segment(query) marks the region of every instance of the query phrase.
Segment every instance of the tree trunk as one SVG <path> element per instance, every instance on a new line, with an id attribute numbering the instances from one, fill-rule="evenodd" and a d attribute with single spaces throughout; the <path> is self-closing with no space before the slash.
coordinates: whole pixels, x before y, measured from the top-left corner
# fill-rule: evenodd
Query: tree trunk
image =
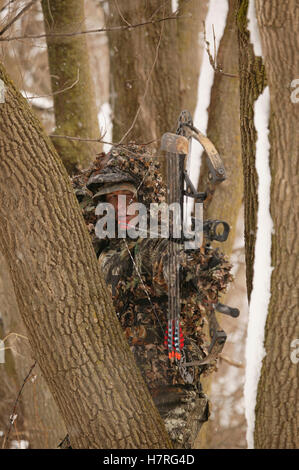
<path id="1" fill-rule="evenodd" d="M 86 37 L 84 35 L 71 37 L 47 37 L 48 55 L 54 104 L 56 128 L 54 134 L 72 136 L 84 138 L 99 138 L 99 131 L 93 79 L 91 75 Z M 45 30 L 47 34 L 58 33 L 71 33 L 80 30 L 84 30 L 85 21 L 83 0 L 51 0 L 53 1 L 43 0 L 42 5 L 44 17 Z M 79 169 L 85 168 L 95 157 L 96 153 L 101 149 L 100 144 L 91 142 L 81 142 L 58 138 L 53 138 L 54 145 L 69 173 L 73 174 Z"/>
<path id="2" fill-rule="evenodd" d="M 177 20 L 167 20 L 120 33 L 116 32 L 109 33 L 111 72 L 111 105 L 113 112 L 113 141 L 118 143 L 126 134 L 126 141 L 133 140 L 140 143 L 153 141 L 153 148 L 159 148 L 160 139 L 164 132 L 175 131 L 178 117 L 182 109 L 189 109 L 192 113 L 196 107 L 197 97 L 198 77 L 200 68 L 202 47 L 199 43 L 199 34 L 203 29 L 203 22 L 207 12 L 207 1 L 199 2 L 195 0 L 188 2 L 179 2 L 179 14 Z M 136 4 L 135 0 L 125 0 L 116 2 L 110 2 L 107 20 L 108 25 L 113 26 L 129 23 L 135 24 L 152 19 L 162 18 L 170 15 L 172 11 L 171 0 L 162 3 L 158 0 L 152 0 Z M 161 170 L 164 177 L 166 173 L 165 163 L 161 159 Z M 133 124 L 131 131 L 127 133 Z"/>
<path id="3" fill-rule="evenodd" d="M 109 33 L 111 72 L 113 123 L 113 141 L 117 142 L 124 136 L 133 122 L 139 106 L 141 107 L 137 120 L 126 140 L 135 140 L 141 143 L 160 138 L 163 133 L 174 128 L 181 106 L 181 102 L 179 94 L 180 84 L 179 63 L 176 30 L 176 20 L 167 20 L 160 23 L 152 24 L 119 33 L 115 32 Z M 145 2 L 137 2 L 133 0 L 125 0 L 109 4 L 109 16 L 107 20 L 110 26 L 125 24 L 123 18 L 130 24 L 135 24 L 152 19 L 162 18 L 171 14 L 171 4 L 169 0 L 162 5 L 159 0 L 152 0 Z"/>
<path id="4" fill-rule="evenodd" d="M 240 98 L 238 71 L 238 51 L 236 17 L 238 3 L 237 0 L 230 0 L 225 29 L 219 47 L 217 55 L 217 64 L 225 72 L 237 76 L 230 77 L 220 73 L 215 73 L 210 102 L 208 128 L 207 134 L 217 149 L 222 159 L 226 170 L 227 180 L 219 185 L 212 196 L 204 204 L 205 211 L 204 218 L 217 218 L 227 221 L 231 227 L 227 242 L 221 243 L 213 242 L 213 246 L 218 246 L 230 257 L 235 238 L 237 221 L 242 202 L 243 190 L 242 160 L 241 155 L 240 128 L 239 102 Z M 204 448 L 210 448 L 210 444 L 214 430 L 212 422 L 208 421 L 199 435 L 199 447 Z M 208 167 L 204 153 L 202 162 L 198 187 L 198 191 L 202 191 L 208 186 Z M 218 380 L 212 376 L 208 376 L 203 381 L 203 386 L 206 394 L 210 395 L 213 380 Z M 221 324 L 223 320 L 217 313 L 218 319 Z"/>
<path id="5" fill-rule="evenodd" d="M 198 82 L 202 58 L 205 48 L 203 38 L 204 24 L 208 9 L 208 1 L 191 0 L 187 2 L 183 0 L 179 0 L 179 14 L 182 18 L 178 17 L 177 24 L 177 32 L 179 56 L 180 68 L 180 96 L 182 109 L 189 110 L 193 117 L 197 103 L 197 98 Z"/>
<path id="6" fill-rule="evenodd" d="M 213 196 L 205 205 L 205 218 L 220 218 L 230 223 L 231 231 L 227 241 L 218 245 L 230 256 L 234 240 L 237 220 L 242 203 L 243 187 L 242 165 L 240 135 L 240 121 L 239 108 L 240 98 L 238 72 L 238 52 L 236 16 L 238 0 L 230 0 L 226 26 L 220 44 L 217 56 L 217 64 L 226 72 L 237 76 L 231 77 L 216 72 L 211 94 L 211 100 L 209 108 L 208 136 L 214 144 L 223 160 L 227 175 L 227 180 L 218 186 Z M 204 155 L 201 169 L 198 190 L 202 191 L 208 184 L 208 167 Z"/>
<path id="7" fill-rule="evenodd" d="M 297 278 L 296 261 L 298 257 L 297 229 L 298 225 L 298 184 L 296 177 L 298 173 L 298 138 L 299 104 L 291 101 L 291 84 L 298 69 L 298 31 L 299 10 L 297 1 L 281 2 L 277 0 L 266 2 L 257 0 L 256 7 L 266 71 L 269 84 L 271 105 L 270 128 L 270 166 L 272 178 L 270 210 L 273 222 L 272 249 L 272 262 L 271 295 L 265 331 L 265 344 L 266 355 L 264 359 L 258 389 L 256 411 L 255 448 L 297 448 L 296 394 L 298 375 L 298 366 L 291 359 L 291 342 L 298 337 L 297 317 L 298 313 Z"/>
<path id="8" fill-rule="evenodd" d="M 31 347 L 67 427 L 72 447 L 83 448 L 164 448 L 171 445 L 161 419 L 137 368 L 114 311 L 111 298 L 99 269 L 90 238 L 67 175 L 59 158 L 26 102 L 11 83 L 1 64 L 0 75 L 6 86 L 5 103 L 0 105 L 0 248 L 8 263 L 20 311 L 26 327 Z"/>
<path id="9" fill-rule="evenodd" d="M 3 332 L 1 332 L 1 338 L 9 336 L 5 342 L 6 347 L 11 348 L 6 351 L 4 369 L 1 373 L 1 410 L 1 428 L 4 432 L 4 437 L 9 424 L 9 418 L 12 413 L 14 404 L 25 378 L 34 362 L 25 327 L 19 311 L 14 291 L 5 260 L 0 252 L 0 295 L 1 315 L 3 322 Z M 15 424 L 20 438 L 28 441 L 30 448 L 56 448 L 66 434 L 66 429 L 55 402 L 42 375 L 38 365 L 36 365 L 32 373 L 34 380 L 28 380 L 23 389 L 16 411 L 17 417 Z M 17 435 L 11 432 L 10 437 L 17 440 Z M 8 442 L 5 447 L 9 447 Z"/>
<path id="10" fill-rule="evenodd" d="M 252 288 L 253 272 L 257 223 L 257 210 L 258 206 L 257 195 L 257 187 L 258 183 L 255 162 L 256 140 L 257 136 L 254 124 L 254 104 L 257 98 L 263 91 L 266 79 L 263 62 L 261 57 L 256 57 L 250 39 L 249 32 L 247 28 L 247 20 L 248 0 L 239 0 L 239 7 L 237 16 L 239 51 L 240 98 L 240 115 L 241 137 L 243 167 L 244 181 L 244 208 L 245 242 L 246 276 L 248 299 L 250 299 Z"/>

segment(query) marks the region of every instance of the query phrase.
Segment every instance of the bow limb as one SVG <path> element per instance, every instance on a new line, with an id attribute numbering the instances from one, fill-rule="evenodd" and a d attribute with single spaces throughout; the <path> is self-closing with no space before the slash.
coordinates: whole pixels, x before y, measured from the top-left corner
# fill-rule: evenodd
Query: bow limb
<path id="1" fill-rule="evenodd" d="M 188 130 L 186 131 L 186 135 L 191 138 L 193 138 L 199 142 L 205 151 L 207 156 L 207 160 L 210 172 L 211 172 L 211 183 L 220 183 L 226 179 L 225 169 L 221 158 L 213 143 L 210 140 L 210 139 L 193 126 L 191 127 L 187 126 Z"/>
<path id="2" fill-rule="evenodd" d="M 199 142 L 205 151 L 206 156 L 209 170 L 209 176 L 208 185 L 206 189 L 205 197 L 207 203 L 212 197 L 214 193 L 216 186 L 220 183 L 226 179 L 225 169 L 221 158 L 217 150 L 214 145 L 207 136 L 206 136 L 196 128 L 194 127 L 191 115 L 189 111 L 183 110 L 180 115 L 178 122 L 177 134 L 185 136 L 188 140 L 193 138 Z"/>

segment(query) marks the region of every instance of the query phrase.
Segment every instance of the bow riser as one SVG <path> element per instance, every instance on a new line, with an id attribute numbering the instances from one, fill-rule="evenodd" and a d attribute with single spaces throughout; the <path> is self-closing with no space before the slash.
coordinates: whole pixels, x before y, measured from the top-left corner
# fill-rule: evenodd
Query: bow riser
<path id="1" fill-rule="evenodd" d="M 166 159 L 167 179 L 167 201 L 169 205 L 177 202 L 179 210 L 175 210 L 171 212 L 170 227 L 170 238 L 168 246 L 168 324 L 165 336 L 166 343 L 168 348 L 168 354 L 171 361 L 181 359 L 181 350 L 183 346 L 183 341 L 180 323 L 180 312 L 181 308 L 180 303 L 180 246 L 174 239 L 174 235 L 182 241 L 183 234 L 183 202 L 184 180 L 184 161 L 188 151 L 188 140 L 184 137 L 169 133 L 163 135 L 161 148 Z"/>

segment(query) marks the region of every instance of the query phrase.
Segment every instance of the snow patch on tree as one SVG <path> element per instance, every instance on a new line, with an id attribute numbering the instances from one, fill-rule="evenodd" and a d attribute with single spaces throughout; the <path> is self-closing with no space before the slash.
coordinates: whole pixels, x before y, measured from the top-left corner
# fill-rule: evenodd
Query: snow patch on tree
<path id="1" fill-rule="evenodd" d="M 178 8 L 178 0 L 172 0 L 172 12 L 176 12 L 176 11 Z"/>
<path id="2" fill-rule="evenodd" d="M 103 103 L 98 114 L 98 121 L 100 129 L 101 135 L 104 135 L 103 140 L 106 142 L 111 142 L 112 140 L 112 121 L 111 116 L 112 114 L 110 105 L 108 102 L 104 102 L 106 103 Z M 103 151 L 107 153 L 108 153 L 111 147 L 111 145 L 106 143 L 107 144 L 103 144 Z"/>
<path id="3" fill-rule="evenodd" d="M 197 104 L 193 118 L 194 124 L 201 132 L 206 133 L 208 124 L 208 110 L 215 73 L 210 63 L 206 50 L 203 55 L 198 84 L 198 95 Z M 206 33 L 206 38 L 210 44 L 212 54 L 214 51 L 213 27 L 214 27 L 216 48 L 217 50 L 224 32 L 229 6 L 228 1 L 210 0 L 209 7 L 205 23 Z M 201 163 L 201 158 L 203 151 L 202 147 L 197 141 L 192 140 L 192 155 L 189 162 L 187 162 L 187 169 L 193 184 L 197 187 Z M 192 210 L 192 201 L 188 201 L 188 217 Z M 201 36 L 198 41 L 202 42 Z"/>
<path id="4" fill-rule="evenodd" d="M 250 42 L 252 43 L 255 55 L 263 57 L 260 36 L 259 31 L 256 14 L 255 7 L 255 1 L 253 0 L 249 0 L 248 10 L 247 14 L 248 22 L 248 29 L 250 33 Z"/>
<path id="5" fill-rule="evenodd" d="M 254 448 L 255 411 L 257 390 L 263 359 L 265 355 L 264 342 L 264 333 L 271 291 L 271 274 L 272 270 L 271 263 L 271 237 L 273 226 L 270 210 L 270 196 L 271 176 L 269 162 L 269 155 L 270 145 L 268 137 L 269 131 L 268 127 L 270 108 L 270 101 L 269 86 L 264 91 L 257 99 L 254 108 L 254 124 L 257 132 L 256 153 L 256 168 L 258 176 L 258 206 L 254 269 L 253 286 L 249 308 L 249 317 L 245 355 L 246 359 L 245 384 L 244 390 L 245 404 L 245 414 L 248 426 L 247 431 L 247 438 L 248 448 Z"/>

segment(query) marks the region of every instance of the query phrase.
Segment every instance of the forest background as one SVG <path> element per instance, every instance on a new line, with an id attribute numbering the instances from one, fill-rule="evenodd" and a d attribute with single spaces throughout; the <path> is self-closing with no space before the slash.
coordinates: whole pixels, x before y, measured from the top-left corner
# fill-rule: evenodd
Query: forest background
<path id="1" fill-rule="evenodd" d="M 147 144 L 157 150 L 163 132 L 175 131 L 177 118 L 182 108 L 192 112 L 195 126 L 208 135 L 222 156 L 228 177 L 205 208 L 205 217 L 226 219 L 232 228 L 229 240 L 221 246 L 231 258 L 235 280 L 225 298 L 225 302 L 240 309 L 240 319 L 221 318 L 221 324 L 229 336 L 217 370 L 204 384 L 212 404 L 210 419 L 198 438 L 199 448 L 296 447 L 295 402 L 297 356 L 294 351 L 298 343 L 296 325 L 296 248 L 295 237 L 298 220 L 294 179 L 298 162 L 298 137 L 296 126 L 298 119 L 298 37 L 295 32 L 298 19 L 298 2 L 227 0 L 193 0 L 136 2 L 136 0 L 0 1 L 0 62 L 41 123 L 70 175 L 87 166 L 99 152 L 109 150 L 111 143 L 134 141 Z M 60 414 L 38 366 L 34 364 L 25 323 L 26 313 L 19 298 L 26 287 L 16 288 L 23 254 L 13 250 L 5 238 L 9 231 L 3 209 L 0 275 L 0 335 L 5 351 L 5 363 L 1 365 L 0 439 L 5 447 L 55 447 L 64 436 Z M 202 190 L 207 180 L 207 168 L 200 148 L 195 143 L 189 168 L 194 183 Z M 1 126 L 1 151 L 5 153 L 14 134 L 4 116 Z M 35 141 L 25 130 L 22 140 L 25 149 Z M 10 85 L 1 67 L 1 78 L 8 89 Z M 22 388 L 22 393 L 15 411 L 16 398 Z M 8 192 L 3 179 L 1 189 Z"/>

